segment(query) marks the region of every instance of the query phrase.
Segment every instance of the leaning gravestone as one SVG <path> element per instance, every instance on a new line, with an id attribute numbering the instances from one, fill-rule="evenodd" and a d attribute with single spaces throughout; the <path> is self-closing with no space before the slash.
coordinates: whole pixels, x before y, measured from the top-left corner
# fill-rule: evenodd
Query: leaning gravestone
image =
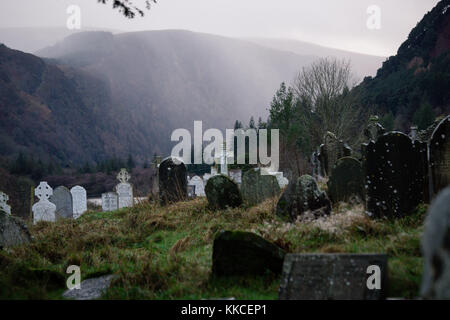
<path id="1" fill-rule="evenodd" d="M 241 189 L 243 200 L 249 205 L 254 205 L 258 204 L 262 202 L 266 199 L 274 197 L 280 194 L 280 187 L 276 177 L 273 175 L 265 174 L 261 174 L 261 169 L 257 168 L 248 170 L 244 174 L 242 180 Z"/>
<path id="2" fill-rule="evenodd" d="M 313 177 L 305 175 L 297 179 L 297 181 L 291 183 L 280 198 L 277 204 L 276 214 L 283 219 L 295 222 L 298 218 L 308 211 L 312 213 L 316 217 L 328 215 L 331 211 L 331 204 L 325 192 L 321 191 Z"/>
<path id="3" fill-rule="evenodd" d="M 320 146 L 320 154 L 318 158 L 320 162 L 320 166 L 322 169 L 324 175 L 330 176 L 331 171 L 337 160 L 343 157 L 347 157 L 351 156 L 352 151 L 350 147 L 342 141 L 337 138 L 333 133 L 327 132 L 324 138 L 324 144 Z"/>
<path id="4" fill-rule="evenodd" d="M 107 193 L 103 193 L 102 196 L 102 211 L 105 212 L 114 211 L 118 209 L 118 194 L 115 192 L 109 192 Z"/>
<path id="5" fill-rule="evenodd" d="M 365 254 L 288 254 L 284 260 L 282 278 L 279 291 L 279 300 L 380 300 L 386 298 L 387 286 L 387 255 Z"/>
<path id="6" fill-rule="evenodd" d="M 187 197 L 187 172 L 186 167 L 182 160 L 176 157 L 169 157 L 164 159 L 159 166 L 159 184 L 160 200 L 163 205 L 171 203 L 185 200 Z"/>
<path id="7" fill-rule="evenodd" d="M 27 243 L 31 240 L 30 234 L 25 224 L 20 218 L 14 217 L 7 213 L 0 207 L 0 249 L 4 247 L 10 247 L 22 244 Z"/>
<path id="8" fill-rule="evenodd" d="M 231 276 L 254 275 L 262 275 L 269 271 L 276 274 L 281 273 L 285 252 L 276 245 L 253 233 L 237 231 L 221 231 L 215 236 L 213 247 L 213 256 L 212 273 L 216 276 Z"/>
<path id="9" fill-rule="evenodd" d="M 11 208 L 7 203 L 8 199 L 9 201 L 9 196 L 3 192 L 1 190 L 0 193 L 0 209 L 9 215 L 11 215 Z"/>
<path id="10" fill-rule="evenodd" d="M 224 209 L 228 207 L 232 207 L 232 208 L 240 206 L 242 203 L 242 196 L 240 192 L 237 184 L 228 177 L 224 175 L 217 175 L 210 178 L 207 183 L 205 189 L 206 196 L 209 204 L 211 208 L 218 209 Z"/>
<path id="11" fill-rule="evenodd" d="M 421 296 L 428 299 L 450 300 L 450 186 L 440 193 L 430 207 L 428 213 L 425 223 L 425 228 L 422 239 L 422 248 L 425 264 L 422 280 Z"/>
<path id="12" fill-rule="evenodd" d="M 56 205 L 56 216 L 59 218 L 74 218 L 73 211 L 73 201 L 71 192 L 67 188 L 63 186 L 59 186 L 53 191 L 53 195 L 51 195 L 49 200 Z"/>
<path id="13" fill-rule="evenodd" d="M 49 201 L 49 197 L 53 195 L 53 189 L 45 182 L 40 182 L 39 186 L 35 190 L 35 196 L 40 200 L 34 204 L 32 208 L 34 225 L 35 224 L 40 221 L 47 221 L 54 222 L 56 219 L 56 205 Z"/>
<path id="14" fill-rule="evenodd" d="M 117 178 L 120 182 L 117 186 L 116 184 L 115 190 L 118 195 L 118 207 L 119 209 L 128 207 L 132 207 L 134 204 L 133 190 L 132 186 L 128 181 L 130 180 L 130 176 L 126 169 L 120 169 L 122 170 L 118 173 Z"/>
<path id="15" fill-rule="evenodd" d="M 70 190 L 73 200 L 73 215 L 74 219 L 76 219 L 81 216 L 81 215 L 87 211 L 87 195 L 86 191 L 83 187 L 79 186 L 76 186 L 70 189 Z"/>
<path id="16" fill-rule="evenodd" d="M 198 176 L 193 176 L 189 181 L 188 186 L 194 186 L 195 188 L 194 193 L 195 191 L 195 196 L 199 197 L 203 197 L 205 196 L 204 185 L 203 179 Z"/>
<path id="17" fill-rule="evenodd" d="M 432 196 L 437 194 L 446 187 L 450 185 L 450 115 L 443 120 L 439 124 L 434 131 L 431 137 L 429 145 L 431 177 L 431 189 Z"/>
<path id="18" fill-rule="evenodd" d="M 406 135 L 399 132 L 391 132 L 382 136 L 375 142 L 370 142 L 367 147 L 364 164 L 366 179 L 366 208 L 368 216 L 379 217 L 399 217 L 409 215 L 417 206 L 421 202 L 427 200 L 427 172 L 426 145 L 418 141 L 413 141 Z"/>
<path id="19" fill-rule="evenodd" d="M 364 190 L 364 175 L 361 163 L 354 158 L 349 157 L 345 157 L 338 160 L 332 171 L 331 177 L 328 182 L 328 193 L 330 200 L 334 203 L 341 202 L 339 201 L 347 202 L 355 196 L 357 196 L 362 203 L 365 199 Z"/>

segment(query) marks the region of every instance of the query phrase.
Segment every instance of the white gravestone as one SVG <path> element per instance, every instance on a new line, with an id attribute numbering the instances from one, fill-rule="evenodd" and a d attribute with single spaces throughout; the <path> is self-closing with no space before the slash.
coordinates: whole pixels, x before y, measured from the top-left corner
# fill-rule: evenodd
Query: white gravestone
<path id="1" fill-rule="evenodd" d="M 196 186 L 195 187 L 195 195 L 198 197 L 202 197 L 206 196 L 205 193 L 204 188 L 204 184 L 203 179 L 198 176 L 194 176 L 193 178 L 189 180 L 188 185 Z"/>
<path id="2" fill-rule="evenodd" d="M 238 169 L 232 169 L 234 170 L 229 170 L 229 176 L 233 181 L 239 185 L 242 183 L 242 170 Z"/>
<path id="3" fill-rule="evenodd" d="M 6 194 L 0 191 L 0 210 L 2 210 L 8 214 L 9 215 L 11 215 L 11 208 L 7 203 L 8 199 L 9 201 L 9 196 Z"/>
<path id="4" fill-rule="evenodd" d="M 78 219 L 81 215 L 87 211 L 87 195 L 86 191 L 83 187 L 79 186 L 75 186 L 70 189 L 73 199 L 73 215 L 74 219 Z"/>
<path id="5" fill-rule="evenodd" d="M 118 209 L 122 208 L 131 207 L 134 205 L 133 191 L 132 186 L 128 181 L 129 181 L 130 177 L 129 173 L 124 169 L 121 169 L 121 170 L 117 176 L 117 179 L 121 182 L 117 185 L 115 190 L 118 195 Z"/>
<path id="6" fill-rule="evenodd" d="M 113 192 L 109 192 L 107 193 L 103 193 L 102 196 L 102 211 L 106 212 L 110 211 L 114 211 L 118 209 L 118 197 L 117 193 Z"/>
<path id="7" fill-rule="evenodd" d="M 39 201 L 33 205 L 32 209 L 33 215 L 33 221 L 35 225 L 39 221 L 47 221 L 54 222 L 56 219 L 56 205 L 49 201 L 50 196 L 53 195 L 53 189 L 45 182 L 40 182 L 39 186 L 35 190 L 35 194 Z"/>

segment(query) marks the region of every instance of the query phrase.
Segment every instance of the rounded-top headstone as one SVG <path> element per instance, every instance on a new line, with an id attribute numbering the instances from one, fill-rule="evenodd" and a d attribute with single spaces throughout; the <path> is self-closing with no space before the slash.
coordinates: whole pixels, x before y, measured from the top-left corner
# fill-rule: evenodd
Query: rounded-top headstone
<path id="1" fill-rule="evenodd" d="M 241 189 L 243 199 L 247 204 L 251 205 L 255 205 L 262 202 L 266 199 L 279 195 L 280 191 L 280 187 L 276 176 L 267 174 L 261 174 L 261 170 L 258 168 L 252 168 L 244 173 L 242 180 Z"/>
<path id="2" fill-rule="evenodd" d="M 68 188 L 60 186 L 53 190 L 53 195 L 50 196 L 49 200 L 56 205 L 56 218 L 73 218 L 73 202 L 72 195 Z"/>
<path id="3" fill-rule="evenodd" d="M 411 214 L 420 202 L 424 201 L 427 197 L 427 168 L 426 145 L 418 141 L 413 141 L 406 135 L 400 132 L 390 132 L 382 136 L 374 143 L 373 141 L 368 144 L 364 160 L 365 174 L 367 210 L 367 214 L 372 217 L 401 217 Z"/>
<path id="4" fill-rule="evenodd" d="M 450 115 L 440 122 L 438 126 L 435 129 L 430 139 L 429 146 L 430 154 L 431 184 L 433 196 L 437 194 L 446 187 L 450 185 L 450 138 L 449 140 L 450 132 Z"/>
<path id="5" fill-rule="evenodd" d="M 241 205 L 243 201 L 238 185 L 228 177 L 224 175 L 217 175 L 210 178 L 207 183 L 205 189 L 206 196 L 210 207 L 217 209 L 224 209 L 228 207 L 237 207 Z"/>
<path id="6" fill-rule="evenodd" d="M 71 195 L 72 193 L 73 205 L 73 215 L 76 220 L 80 216 L 87 211 L 87 195 L 86 191 L 83 187 L 79 186 L 75 186 L 70 189 Z"/>
<path id="7" fill-rule="evenodd" d="M 159 166 L 159 186 L 160 200 L 162 205 L 166 204 L 185 200 L 187 197 L 187 172 L 186 167 L 182 160 L 176 157 L 169 157 L 164 159 Z"/>
<path id="8" fill-rule="evenodd" d="M 346 202 L 350 200 L 356 195 L 362 203 L 365 199 L 364 192 L 364 175 L 361 164 L 357 159 L 350 157 L 345 157 L 338 160 L 332 171 L 331 177 L 328 182 L 328 194 L 330 199 L 334 204 L 341 201 Z"/>

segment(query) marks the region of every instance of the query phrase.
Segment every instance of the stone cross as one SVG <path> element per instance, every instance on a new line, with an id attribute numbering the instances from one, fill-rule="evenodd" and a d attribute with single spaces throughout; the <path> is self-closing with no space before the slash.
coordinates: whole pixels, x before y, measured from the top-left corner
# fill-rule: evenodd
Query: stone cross
<path id="1" fill-rule="evenodd" d="M 35 204 L 34 204 L 32 208 L 34 224 L 35 224 L 39 221 L 47 221 L 54 222 L 56 219 L 56 205 L 50 202 L 49 199 L 53 194 L 53 189 L 45 182 L 40 182 L 39 186 L 35 190 L 35 194 L 39 201 Z"/>
<path id="2" fill-rule="evenodd" d="M 130 179 L 130 175 L 125 168 L 122 168 L 119 173 L 118 172 L 117 179 L 122 183 L 127 183 Z"/>
<path id="3" fill-rule="evenodd" d="M 9 196 L 1 191 L 0 192 L 0 210 L 6 211 L 5 212 L 9 215 L 11 215 L 11 208 L 7 203 L 8 199 L 9 201 Z"/>

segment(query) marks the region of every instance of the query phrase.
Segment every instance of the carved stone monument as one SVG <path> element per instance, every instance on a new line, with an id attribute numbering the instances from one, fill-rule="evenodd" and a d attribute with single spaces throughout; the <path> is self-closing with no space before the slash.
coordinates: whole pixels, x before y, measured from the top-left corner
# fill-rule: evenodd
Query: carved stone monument
<path id="1" fill-rule="evenodd" d="M 102 211 L 105 212 L 114 211 L 118 209 L 118 194 L 115 192 L 109 192 L 107 193 L 103 193 L 102 196 Z"/>
<path id="2" fill-rule="evenodd" d="M 53 191 L 53 195 L 51 195 L 49 200 L 56 205 L 56 216 L 59 218 L 73 218 L 73 202 L 72 195 L 68 188 L 63 186 L 59 186 Z"/>
<path id="3" fill-rule="evenodd" d="M 120 172 L 118 173 L 117 178 L 120 182 L 116 187 L 115 190 L 118 195 L 118 207 L 119 209 L 127 207 L 132 207 L 134 204 L 133 190 L 132 185 L 128 182 L 130 179 L 130 175 L 127 171 L 126 169 L 122 168 Z"/>
<path id="4" fill-rule="evenodd" d="M 72 193 L 73 203 L 73 215 L 74 219 L 76 219 L 81 216 L 81 215 L 87 211 L 87 195 L 86 191 L 83 187 L 79 186 L 75 186 L 70 189 L 71 195 Z"/>
<path id="5" fill-rule="evenodd" d="M 49 201 L 49 197 L 53 195 L 53 189 L 45 182 L 41 182 L 35 190 L 35 196 L 40 200 L 34 204 L 32 208 L 34 225 L 35 224 L 40 221 L 47 221 L 54 222 L 56 219 L 56 205 Z"/>

